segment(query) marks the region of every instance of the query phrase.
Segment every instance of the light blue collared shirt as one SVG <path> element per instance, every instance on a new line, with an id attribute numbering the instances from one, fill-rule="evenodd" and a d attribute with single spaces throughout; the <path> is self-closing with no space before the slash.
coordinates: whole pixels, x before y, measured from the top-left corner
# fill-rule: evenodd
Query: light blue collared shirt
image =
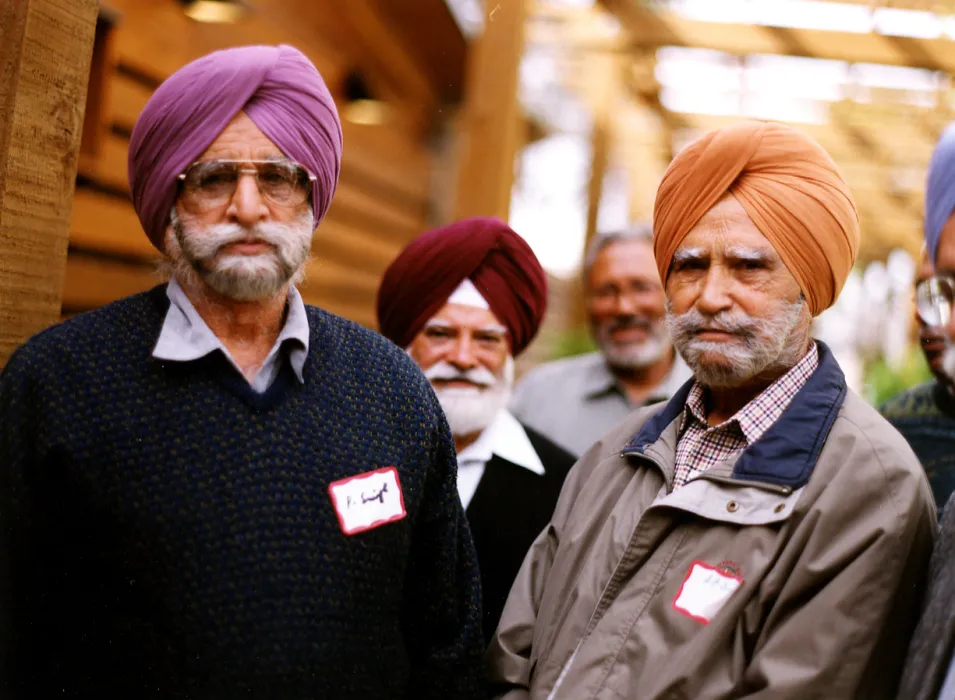
<path id="1" fill-rule="evenodd" d="M 200 359 L 219 349 L 236 370 L 244 377 L 241 369 L 224 345 L 203 320 L 176 280 L 172 278 L 167 287 L 167 295 L 171 303 L 152 356 L 156 359 L 179 362 L 188 362 Z M 264 393 L 278 376 L 283 359 L 286 355 L 298 381 L 304 384 L 303 370 L 309 347 L 309 326 L 304 303 L 298 290 L 292 284 L 288 292 L 286 321 L 276 341 L 255 377 L 248 383 L 256 393 Z M 282 347 L 287 347 L 287 351 L 283 354 Z"/>

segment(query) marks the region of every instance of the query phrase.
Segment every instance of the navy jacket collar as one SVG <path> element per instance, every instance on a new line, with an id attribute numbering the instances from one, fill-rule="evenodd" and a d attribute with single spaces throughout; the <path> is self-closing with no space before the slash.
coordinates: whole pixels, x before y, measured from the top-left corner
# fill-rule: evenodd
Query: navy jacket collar
<path id="1" fill-rule="evenodd" d="M 816 341 L 819 349 L 819 366 L 780 417 L 758 440 L 746 448 L 734 466 L 733 477 L 742 480 L 755 480 L 798 488 L 807 482 L 838 413 L 845 399 L 847 387 L 843 372 L 828 347 L 820 341 Z M 682 415 L 693 380 L 689 380 L 659 412 L 649 419 L 623 450 L 623 454 L 643 454 L 647 447 L 658 440 L 665 429 Z"/>

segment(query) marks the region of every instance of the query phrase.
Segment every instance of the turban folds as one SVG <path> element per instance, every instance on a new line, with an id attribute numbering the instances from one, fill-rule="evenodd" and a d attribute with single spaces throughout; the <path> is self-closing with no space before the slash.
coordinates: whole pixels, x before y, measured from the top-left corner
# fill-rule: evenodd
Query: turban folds
<path id="1" fill-rule="evenodd" d="M 834 303 L 853 266 L 859 246 L 859 217 L 848 187 L 830 156 L 812 139 L 796 129 L 778 123 L 747 121 L 708 133 L 682 150 L 666 170 L 656 197 L 654 212 L 654 251 L 660 277 L 665 286 L 673 255 L 692 227 L 728 192 L 733 193 L 761 233 L 769 240 L 798 283 L 814 317 Z"/>
<path id="2" fill-rule="evenodd" d="M 177 176 L 192 164 L 240 111 L 244 111 L 259 129 L 289 158 L 305 166 L 318 179 L 313 183 L 312 204 L 316 228 L 326 213 L 338 181 L 342 149 L 342 130 L 334 101 L 317 69 L 301 52 L 290 46 L 244 46 L 213 52 L 184 66 L 163 82 L 147 102 L 132 131 L 128 159 L 128 172 L 133 204 L 150 241 L 162 251 L 169 214 L 177 196 Z"/>
<path id="3" fill-rule="evenodd" d="M 934 266 L 937 259 L 938 247 L 942 230 L 948 220 L 955 211 L 955 122 L 945 128 L 931 156 L 928 172 L 925 199 L 925 210 L 924 231 L 927 253 Z"/>
<path id="4" fill-rule="evenodd" d="M 512 355 L 518 355 L 534 337 L 546 309 L 547 295 L 547 277 L 536 257 L 526 242 L 503 222 L 495 218 L 473 217 L 427 232 L 414 240 L 402 251 L 385 272 L 378 292 L 377 311 L 380 331 L 399 346 L 406 348 L 429 320 L 445 305 L 452 294 L 465 279 L 469 279 L 488 302 L 490 309 L 507 328 Z"/>

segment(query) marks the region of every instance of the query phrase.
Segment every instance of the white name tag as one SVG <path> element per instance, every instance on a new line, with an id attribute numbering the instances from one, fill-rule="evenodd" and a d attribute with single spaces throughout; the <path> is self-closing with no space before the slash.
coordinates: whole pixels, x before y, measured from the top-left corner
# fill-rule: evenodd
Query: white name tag
<path id="1" fill-rule="evenodd" d="M 740 586 L 743 581 L 742 577 L 725 572 L 697 560 L 692 565 L 681 587 L 673 601 L 673 608 L 679 612 L 706 625 L 715 616 L 725 603 Z"/>
<path id="2" fill-rule="evenodd" d="M 392 522 L 403 519 L 406 515 L 402 492 L 395 467 L 391 466 L 364 473 L 334 482 L 329 485 L 329 491 L 342 531 L 347 535 L 353 535 Z"/>

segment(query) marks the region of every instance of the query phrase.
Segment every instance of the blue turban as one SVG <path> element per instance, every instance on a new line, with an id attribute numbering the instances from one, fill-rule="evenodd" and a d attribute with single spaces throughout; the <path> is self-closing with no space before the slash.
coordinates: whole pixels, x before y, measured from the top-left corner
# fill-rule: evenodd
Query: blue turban
<path id="1" fill-rule="evenodd" d="M 927 251 L 933 264 L 936 262 L 938 247 L 942 229 L 955 210 L 955 121 L 946 127 L 935 147 L 929 165 L 925 201 L 924 235 Z"/>

